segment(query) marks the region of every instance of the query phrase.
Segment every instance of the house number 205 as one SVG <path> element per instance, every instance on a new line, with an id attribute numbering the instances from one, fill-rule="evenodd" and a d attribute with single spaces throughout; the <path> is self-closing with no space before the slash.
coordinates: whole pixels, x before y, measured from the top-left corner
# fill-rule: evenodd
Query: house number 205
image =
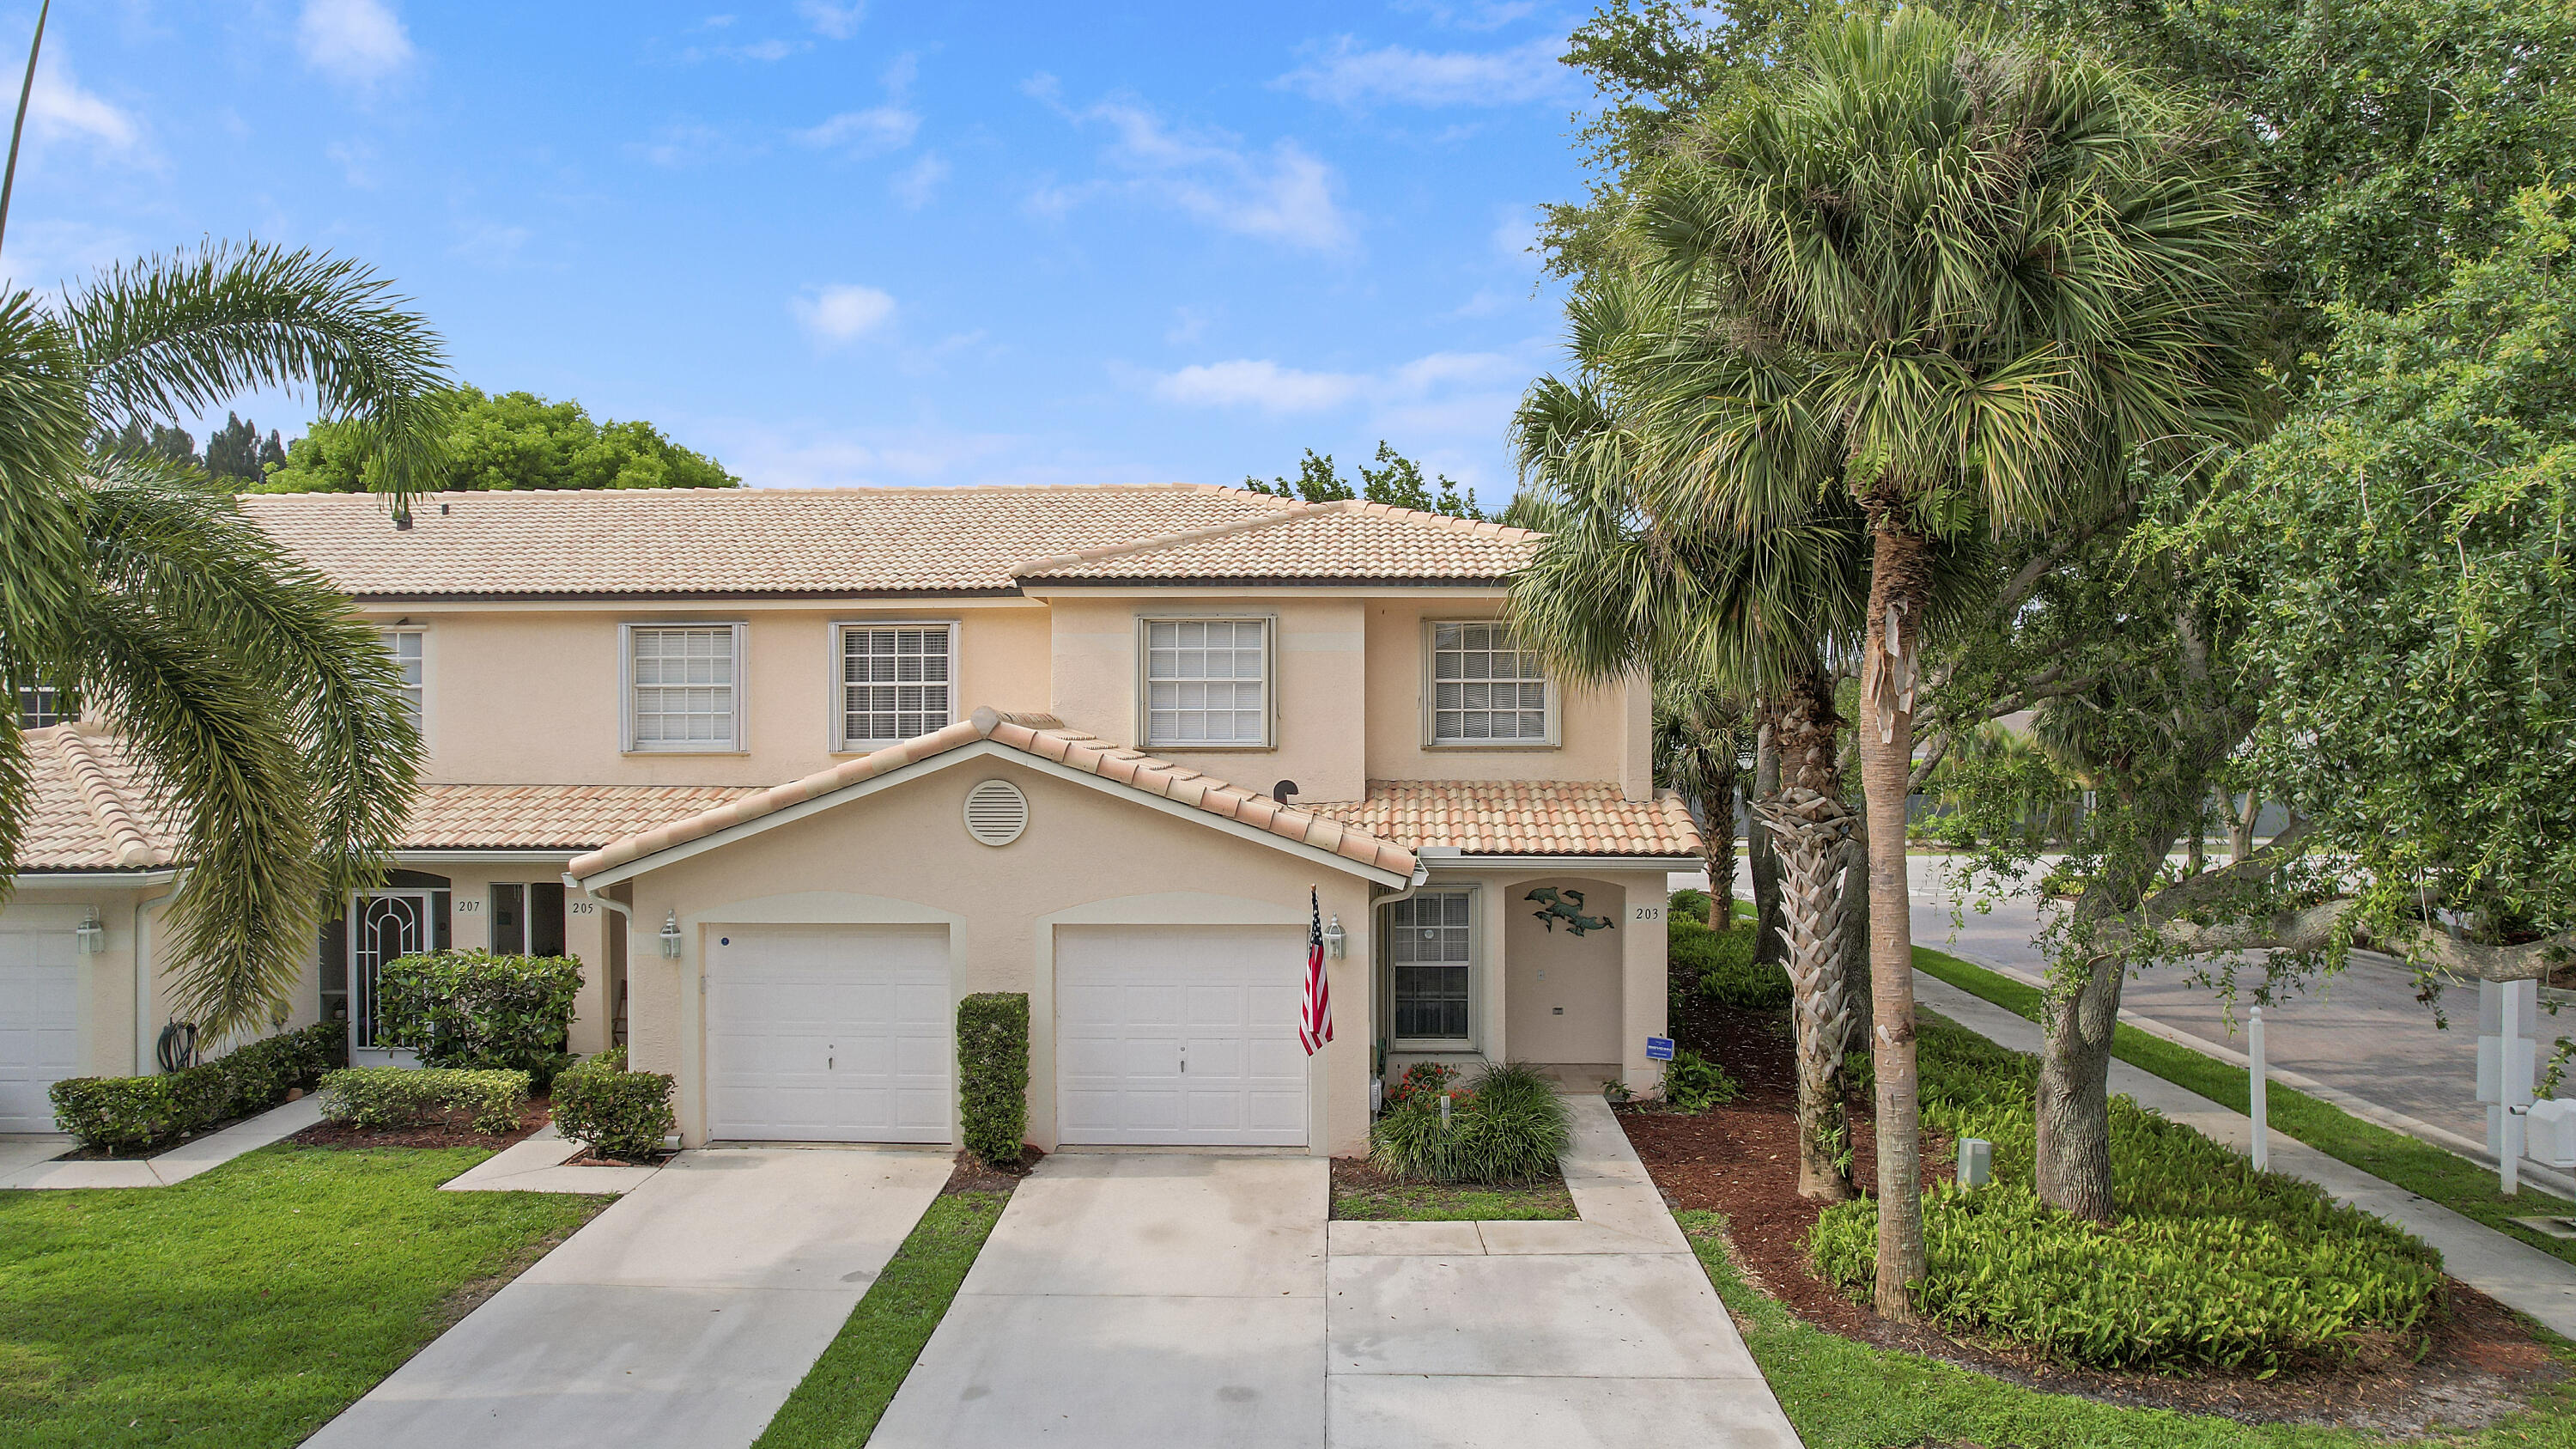
<path id="1" fill-rule="evenodd" d="M 1664 916 L 1664 908 L 1659 906 L 1639 906 L 1632 909 L 1632 920 L 1641 922 L 1660 921 Z"/>

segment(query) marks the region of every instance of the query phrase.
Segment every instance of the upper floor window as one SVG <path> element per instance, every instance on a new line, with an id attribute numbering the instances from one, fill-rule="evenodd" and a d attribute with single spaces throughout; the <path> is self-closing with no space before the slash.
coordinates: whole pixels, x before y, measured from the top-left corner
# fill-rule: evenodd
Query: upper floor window
<path id="1" fill-rule="evenodd" d="M 408 717 L 417 730 L 423 723 L 425 672 L 425 630 L 406 628 L 385 628 L 378 631 L 383 646 L 401 676 L 401 693 Z"/>
<path id="2" fill-rule="evenodd" d="M 19 686 L 16 691 L 17 722 L 21 729 L 37 729 L 64 723 L 73 717 L 65 707 L 61 691 L 47 686 Z"/>
<path id="3" fill-rule="evenodd" d="M 627 625 L 627 749 L 642 752 L 734 752 L 741 749 L 740 693 L 742 626 L 735 624 L 677 626 Z"/>
<path id="4" fill-rule="evenodd" d="M 1148 746 L 1266 746 L 1269 742 L 1269 622 L 1260 619 L 1145 620 L 1146 737 Z"/>
<path id="5" fill-rule="evenodd" d="M 844 752 L 877 749 L 936 730 L 953 722 L 955 700 L 956 626 L 944 623 L 838 626 L 842 712 L 838 748 Z"/>
<path id="6" fill-rule="evenodd" d="M 1558 742 L 1554 693 L 1535 655 L 1517 649 L 1506 627 L 1491 622 L 1444 622 L 1431 624 L 1428 741 L 1435 746 L 1503 744 L 1546 745 Z"/>

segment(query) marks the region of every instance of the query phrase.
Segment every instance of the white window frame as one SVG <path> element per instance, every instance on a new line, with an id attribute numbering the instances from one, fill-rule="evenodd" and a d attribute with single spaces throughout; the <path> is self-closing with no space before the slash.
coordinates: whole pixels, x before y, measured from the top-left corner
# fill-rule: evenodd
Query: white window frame
<path id="1" fill-rule="evenodd" d="M 1554 677 L 1542 675 L 1540 681 L 1544 688 L 1544 734 L 1539 738 L 1483 739 L 1440 737 L 1437 732 L 1438 632 L 1443 627 L 1472 626 L 1504 627 L 1501 621 L 1491 618 L 1425 619 L 1421 637 L 1421 737 L 1425 750 L 1450 751 L 1493 751 L 1551 749 L 1561 748 L 1561 691 Z"/>
<path id="2" fill-rule="evenodd" d="M 380 640 L 386 645 L 388 657 L 394 657 L 390 646 L 395 637 L 406 634 L 418 635 L 420 642 L 421 681 L 417 687 L 419 695 L 413 718 L 425 749 L 431 736 L 427 706 L 430 693 L 432 643 L 428 626 L 411 623 L 380 623 L 375 626 Z"/>
<path id="3" fill-rule="evenodd" d="M 1136 636 L 1136 733 L 1143 749 L 1190 753 L 1268 751 L 1277 749 L 1277 677 L 1278 619 L 1273 613 L 1195 612 L 1139 615 Z M 1259 624 L 1262 628 L 1261 731 L 1259 740 L 1214 741 L 1173 740 L 1156 737 L 1152 727 L 1151 635 L 1155 626 L 1193 623 Z"/>
<path id="4" fill-rule="evenodd" d="M 52 686 L 22 685 L 14 687 L 11 697 L 14 711 L 12 720 L 20 729 L 44 728 L 75 721 L 76 716 L 63 708 L 62 690 Z M 31 724 L 27 722 L 31 715 L 40 717 L 40 723 Z"/>
<path id="5" fill-rule="evenodd" d="M 621 622 L 619 663 L 621 751 L 630 754 L 679 754 L 738 755 L 746 753 L 747 719 L 746 623 L 739 621 L 709 620 L 648 620 Z M 731 739 L 720 741 L 642 742 L 637 739 L 637 686 L 634 675 L 637 633 L 669 630 L 728 631 L 731 637 L 733 706 Z"/>
<path id="6" fill-rule="evenodd" d="M 1386 1019 L 1392 1050 L 1412 1052 L 1475 1051 L 1486 983 L 1483 970 L 1486 948 L 1482 890 L 1474 884 L 1426 886 L 1405 901 L 1382 905 L 1381 932 L 1385 942 L 1387 972 Z M 1460 895 L 1466 898 L 1467 959 L 1464 963 L 1466 986 L 1466 1033 L 1452 1037 L 1401 1036 L 1395 1033 L 1398 1011 L 1397 963 L 1394 957 L 1396 927 L 1391 920 L 1397 906 L 1428 897 Z"/>
<path id="7" fill-rule="evenodd" d="M 835 621 L 830 628 L 830 669 L 828 715 L 832 753 L 863 754 L 901 742 L 902 737 L 882 739 L 850 737 L 846 732 L 848 720 L 845 641 L 851 632 L 896 629 L 944 630 L 947 637 L 948 679 L 948 712 L 933 729 L 955 722 L 959 716 L 961 628 L 958 621 L 933 619 L 858 619 Z"/>

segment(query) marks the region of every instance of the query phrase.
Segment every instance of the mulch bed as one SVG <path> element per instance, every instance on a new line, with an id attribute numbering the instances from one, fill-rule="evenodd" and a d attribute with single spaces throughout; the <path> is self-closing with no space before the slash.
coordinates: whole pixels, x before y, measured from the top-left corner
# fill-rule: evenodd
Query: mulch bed
<path id="1" fill-rule="evenodd" d="M 147 1161 L 180 1147 L 193 1143 L 250 1120 L 273 1108 L 262 1108 L 255 1112 L 223 1119 L 199 1131 L 185 1134 L 141 1148 L 112 1149 L 89 1147 L 75 1147 L 50 1160 L 58 1162 Z"/>
<path id="2" fill-rule="evenodd" d="M 2221 1415 L 2246 1422 L 2286 1422 L 2410 1433 L 2440 1426 L 2475 1427 L 2520 1407 L 2527 1394 L 2565 1375 L 2516 1314 L 2454 1279 L 2448 1285 L 2450 1309 L 2422 1359 L 2374 1368 L 2323 1366 L 2261 1379 L 2208 1369 L 2187 1376 L 2071 1370 L 2040 1362 L 2012 1348 L 1955 1339 L 1927 1327 L 1894 1324 L 1810 1274 L 1803 1244 L 1825 1205 L 1798 1198 L 1793 1050 L 1786 1013 L 1741 1013 L 1700 1001 L 1678 1016 L 1674 1033 L 1684 1044 L 1713 1057 L 1746 1089 L 1743 1096 L 1697 1117 L 1650 1109 L 1621 1109 L 1620 1120 L 1656 1183 L 1676 1210 L 1713 1210 L 1726 1216 L 1734 1260 L 1758 1286 L 1814 1327 L 1880 1347 L 1930 1356 L 2027 1386 L 2122 1405 Z M 1852 1103 L 1856 1182 L 1869 1186 L 1875 1174 L 1869 1103 Z M 1928 1138 L 1924 1154 L 1927 1173 L 1948 1175 Z"/>
<path id="3" fill-rule="evenodd" d="M 1024 1146 L 1022 1160 L 1015 1166 L 997 1168 L 987 1165 L 969 1151 L 961 1150 L 955 1154 L 952 1174 L 942 1189 L 942 1195 L 976 1192 L 1012 1192 L 1046 1154 L 1036 1146 Z"/>
<path id="4" fill-rule="evenodd" d="M 533 1100 L 522 1114 L 518 1126 L 506 1134 L 484 1134 L 471 1128 L 471 1112 L 460 1109 L 447 1112 L 441 1122 L 398 1129 L 364 1130 L 326 1121 L 292 1135 L 287 1141 L 304 1146 L 335 1149 L 479 1147 L 497 1149 L 512 1145 L 535 1133 L 550 1120 L 550 1102 L 541 1098 Z"/>

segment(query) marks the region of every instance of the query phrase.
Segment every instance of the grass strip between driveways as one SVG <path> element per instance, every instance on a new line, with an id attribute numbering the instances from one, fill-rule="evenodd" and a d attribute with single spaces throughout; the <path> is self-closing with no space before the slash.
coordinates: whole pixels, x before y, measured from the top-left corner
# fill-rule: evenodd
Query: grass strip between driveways
<path id="1" fill-rule="evenodd" d="M 2371 1432 L 2273 1424 L 2247 1424 L 2219 1417 L 2120 1406 L 2024 1387 L 1915 1354 L 1875 1348 L 1808 1325 L 1746 1280 L 1727 1255 L 1721 1214 L 1685 1211 L 1675 1216 L 1806 1449 L 1880 1449 L 1884 1446 L 1973 1445 L 1981 1449 L 2385 1449 L 2393 1440 Z M 2436 1439 L 2448 1449 L 2568 1449 L 2576 1444 L 2576 1386 L 2564 1382 L 2537 1395 L 2529 1408 L 2478 1433 Z"/>
<path id="2" fill-rule="evenodd" d="M 2512 1216 L 2562 1214 L 2569 1208 L 2565 1200 L 2527 1189 L 2508 1199 L 2498 1191 L 2495 1172 L 2441 1148 L 2355 1116 L 2331 1104 L 2273 1080 L 2267 1090 L 2268 1125 L 2298 1141 L 2470 1219 L 2575 1264 L 2576 1241 L 2556 1239 L 2509 1222 Z M 2123 1061 L 2243 1114 L 2251 1110 L 2248 1071 L 2125 1024 L 2115 1027 L 2114 1056 Z M 2028 1020 L 2038 1021 L 2041 998 L 2038 989 L 1945 953 L 1916 947 L 1916 968 Z"/>
<path id="3" fill-rule="evenodd" d="M 1337 1220 L 1390 1221 L 1517 1221 L 1572 1220 L 1580 1216 L 1562 1179 L 1524 1186 L 1482 1186 L 1394 1183 L 1364 1188 L 1348 1188 L 1335 1184 L 1331 1216 Z"/>
<path id="4" fill-rule="evenodd" d="M 525 1193 L 442 1193 L 437 1187 L 492 1154 L 474 1148 L 333 1150 L 278 1145 L 256 1151 L 180 1184 L 155 1188 L 0 1192 L 0 1444 L 10 1449 L 69 1449 L 178 1444 L 253 1449 L 298 1444 L 410 1357 L 453 1321 L 460 1293 L 515 1274 L 607 1204 L 607 1197 Z"/>
<path id="5" fill-rule="evenodd" d="M 755 1443 L 754 1449 L 858 1449 L 863 1446 L 948 1308 L 1009 1199 L 1007 1192 L 971 1191 L 939 1195 L 866 1292 L 837 1335 Z"/>

